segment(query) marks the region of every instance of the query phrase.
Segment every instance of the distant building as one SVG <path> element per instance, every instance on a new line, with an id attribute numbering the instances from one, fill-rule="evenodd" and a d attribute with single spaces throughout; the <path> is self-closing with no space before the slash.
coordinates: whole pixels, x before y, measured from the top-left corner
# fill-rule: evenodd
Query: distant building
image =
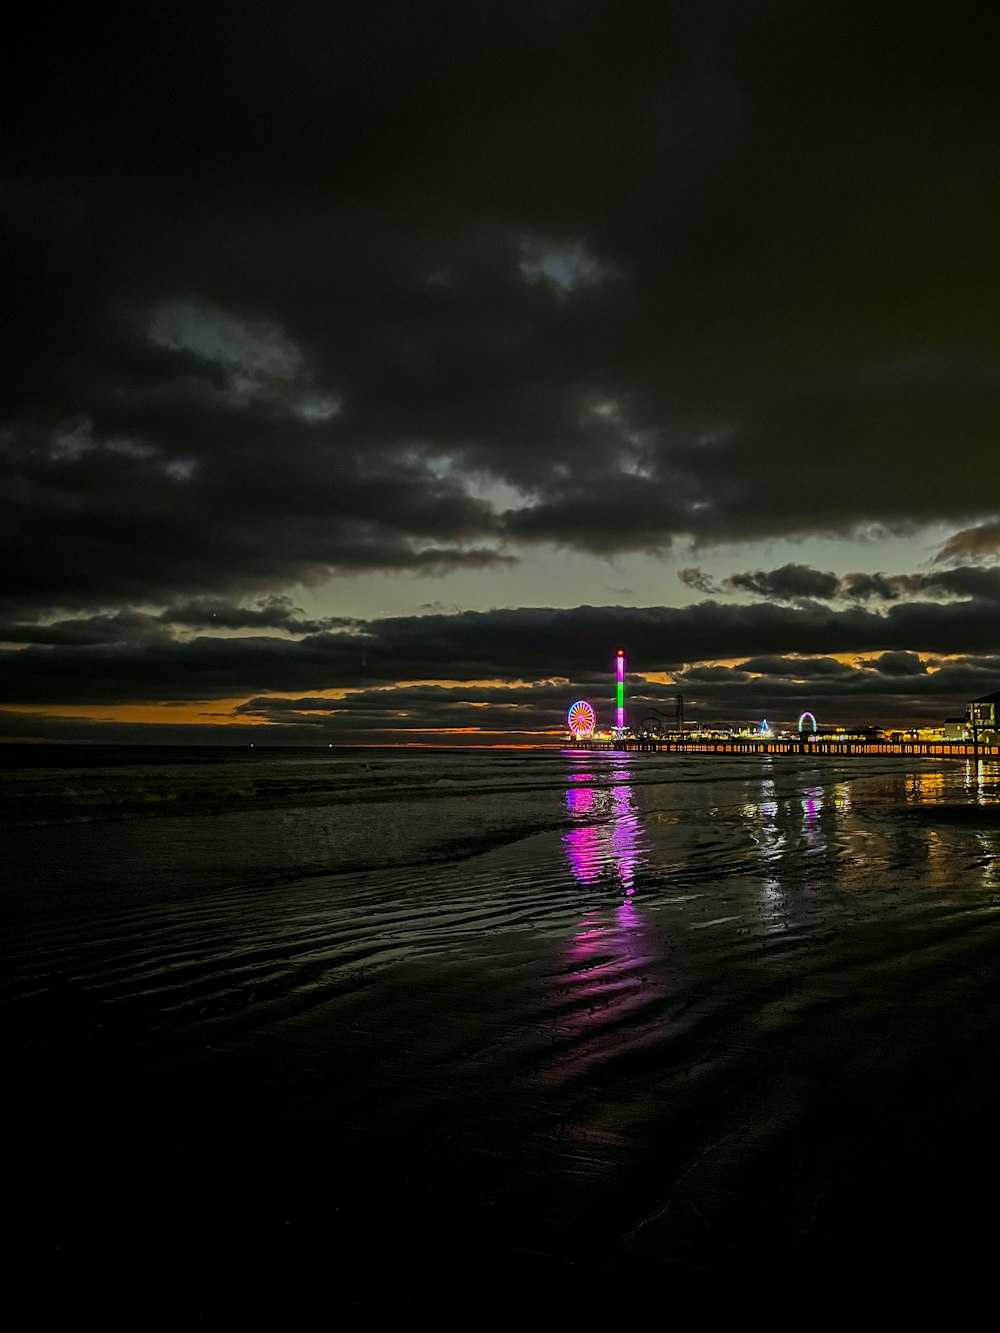
<path id="1" fill-rule="evenodd" d="M 886 732 L 884 738 L 897 743 L 910 742 L 940 742 L 962 740 L 966 738 L 955 729 L 949 730 L 947 719 L 945 724 L 936 727 L 924 726 Z M 962 733 L 965 729 L 964 721 L 959 719 Z"/>
<path id="2" fill-rule="evenodd" d="M 966 710 L 966 726 L 970 733 L 978 733 L 978 739 L 987 744 L 996 744 L 1000 738 L 1000 690 L 972 701 L 968 704 Z"/>
<path id="3" fill-rule="evenodd" d="M 947 742 L 964 742 L 970 739 L 968 724 L 965 716 L 945 718 L 942 729 L 943 740 Z"/>

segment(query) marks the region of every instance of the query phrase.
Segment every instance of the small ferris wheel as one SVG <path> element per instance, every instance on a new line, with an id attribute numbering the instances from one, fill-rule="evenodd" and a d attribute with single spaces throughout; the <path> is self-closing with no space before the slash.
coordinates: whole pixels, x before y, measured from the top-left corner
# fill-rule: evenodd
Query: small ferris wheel
<path id="1" fill-rule="evenodd" d="M 568 726 L 571 733 L 575 738 L 581 738 L 593 733 L 596 723 L 596 716 L 593 708 L 588 701 L 580 700 L 571 705 L 568 711 L 567 718 Z"/>

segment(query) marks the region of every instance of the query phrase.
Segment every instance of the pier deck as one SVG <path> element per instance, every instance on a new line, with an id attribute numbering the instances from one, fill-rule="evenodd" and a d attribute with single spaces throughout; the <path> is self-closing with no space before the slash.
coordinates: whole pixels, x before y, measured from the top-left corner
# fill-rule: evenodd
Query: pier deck
<path id="1" fill-rule="evenodd" d="M 580 740 L 564 745 L 566 750 L 601 751 L 653 751 L 692 754 L 759 755 L 808 755 L 816 758 L 850 756 L 886 756 L 942 758 L 1000 759 L 1000 746 L 959 742 L 871 742 L 859 740 L 822 739 L 817 741 L 794 739 L 756 740 L 748 737 L 724 741 L 695 741 L 678 739 L 637 737 L 627 740 Z"/>

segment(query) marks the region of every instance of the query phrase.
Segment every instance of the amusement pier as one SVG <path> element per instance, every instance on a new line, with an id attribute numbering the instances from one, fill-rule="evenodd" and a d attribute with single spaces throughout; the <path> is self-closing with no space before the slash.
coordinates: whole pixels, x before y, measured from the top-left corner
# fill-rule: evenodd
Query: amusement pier
<path id="1" fill-rule="evenodd" d="M 673 719 L 653 709 L 629 725 L 626 720 L 625 699 L 626 656 L 622 648 L 615 653 L 614 698 L 614 725 L 601 731 L 594 707 L 587 700 L 578 700 L 568 707 L 566 749 L 593 751 L 657 751 L 689 754 L 851 756 L 910 756 L 1000 759 L 1000 691 L 969 702 L 962 717 L 946 720 L 940 727 L 911 729 L 820 727 L 812 711 L 803 711 L 794 730 L 775 732 L 766 721 L 736 728 L 726 724 L 685 723 L 682 695 L 675 695 L 676 708 Z"/>

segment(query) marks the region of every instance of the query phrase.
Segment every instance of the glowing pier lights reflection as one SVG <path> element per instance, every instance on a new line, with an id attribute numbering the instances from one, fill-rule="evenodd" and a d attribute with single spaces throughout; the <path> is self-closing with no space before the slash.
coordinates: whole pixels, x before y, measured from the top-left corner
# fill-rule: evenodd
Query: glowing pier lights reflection
<path id="1" fill-rule="evenodd" d="M 641 860 L 639 817 L 635 810 L 633 792 L 624 782 L 629 774 L 624 771 L 616 771 L 610 776 L 614 785 L 609 787 L 585 785 L 571 786 L 566 793 L 567 808 L 576 825 L 563 837 L 570 867 L 578 883 L 587 886 L 595 884 L 608 875 L 613 875 L 628 897 L 633 891 L 636 868 Z M 577 775 L 577 781 L 588 784 L 594 780 L 590 773 Z"/>
<path id="2" fill-rule="evenodd" d="M 567 942 L 551 982 L 555 1046 L 546 1078 L 558 1084 L 576 1078 L 606 1061 L 620 1059 L 624 1051 L 656 1043 L 663 1031 L 658 1005 L 665 991 L 654 939 L 635 896 L 635 876 L 646 855 L 641 824 L 627 770 L 618 768 L 610 773 L 583 771 L 571 774 L 565 802 L 574 826 L 563 836 L 568 865 L 579 885 L 598 891 L 582 897 L 583 917 Z M 597 1141 L 598 1129 L 585 1118 L 567 1132 L 587 1150 Z M 629 1106 L 620 1107 L 615 1130 L 623 1134 L 629 1118 Z M 601 1170 L 601 1163 L 591 1160 L 590 1171 Z"/>

